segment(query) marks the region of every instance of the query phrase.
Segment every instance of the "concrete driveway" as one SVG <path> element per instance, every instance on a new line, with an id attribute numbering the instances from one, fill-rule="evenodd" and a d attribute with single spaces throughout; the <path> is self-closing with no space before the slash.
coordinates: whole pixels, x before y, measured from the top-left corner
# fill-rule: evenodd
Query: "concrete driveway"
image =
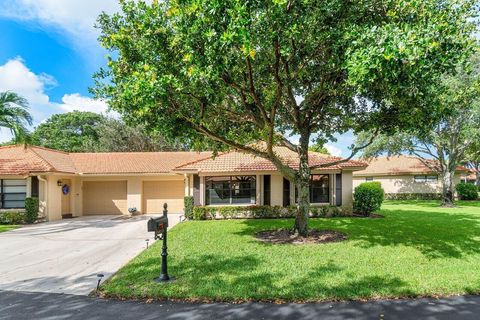
<path id="1" fill-rule="evenodd" d="M 81 295 L 86 295 L 96 287 L 98 273 L 104 274 L 106 279 L 143 250 L 146 246 L 146 238 L 153 244 L 153 235 L 146 231 L 147 216 L 139 216 L 125 219 L 117 216 L 94 216 L 83 217 L 23 227 L 12 231 L 0 233 L 0 290 L 61 293 Z M 179 222 L 179 215 L 169 214 L 169 224 L 172 226 Z"/>

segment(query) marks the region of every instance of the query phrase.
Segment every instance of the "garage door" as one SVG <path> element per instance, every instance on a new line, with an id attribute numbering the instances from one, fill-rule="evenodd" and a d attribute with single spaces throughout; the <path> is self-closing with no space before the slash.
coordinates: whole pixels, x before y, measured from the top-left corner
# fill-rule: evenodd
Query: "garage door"
<path id="1" fill-rule="evenodd" d="M 178 213 L 183 212 L 184 202 L 184 184 L 183 180 L 175 180 L 173 181 L 152 181 L 144 182 L 143 187 L 144 208 L 144 212 L 148 214 L 153 213 L 163 213 L 163 204 L 168 203 L 168 211 L 172 213 Z"/>
<path id="2" fill-rule="evenodd" d="M 127 181 L 111 181 L 93 182 L 89 181 L 83 183 L 83 207 L 84 215 L 104 215 L 127 214 Z"/>

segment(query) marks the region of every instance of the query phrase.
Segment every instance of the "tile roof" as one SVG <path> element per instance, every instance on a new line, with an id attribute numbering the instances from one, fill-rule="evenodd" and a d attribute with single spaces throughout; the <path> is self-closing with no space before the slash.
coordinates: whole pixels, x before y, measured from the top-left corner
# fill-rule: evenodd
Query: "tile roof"
<path id="1" fill-rule="evenodd" d="M 465 174 L 462 175 L 462 179 L 472 180 L 475 181 L 476 179 L 476 171 L 472 170 L 469 170 L 469 172 Z"/>
<path id="2" fill-rule="evenodd" d="M 13 146 L 8 146 L 0 147 L 0 175 L 26 175 L 32 172 L 58 172 L 75 173 L 75 168 L 67 153 L 64 153 L 59 151 L 38 147 L 19 145 L 15 145 Z"/>
<path id="3" fill-rule="evenodd" d="M 44 173 L 53 172 L 77 174 L 130 174 L 134 173 L 141 174 L 170 173 L 176 167 L 186 162 L 197 160 L 212 154 L 209 152 L 136 152 L 114 153 L 68 153 L 56 150 L 34 146 L 15 145 L 11 146 L 0 147 L 0 175 L 27 175 L 30 173 Z"/>
<path id="4" fill-rule="evenodd" d="M 433 171 L 423 163 L 417 157 L 402 155 L 399 156 L 383 157 L 374 158 L 367 160 L 368 166 L 366 169 L 354 172 L 354 176 L 390 175 L 412 174 L 421 173 L 432 173 Z M 456 171 L 466 171 L 467 169 L 462 166 L 458 166 Z M 437 162 L 434 160 L 428 160 L 434 165 Z"/>
<path id="5" fill-rule="evenodd" d="M 277 169 L 273 163 L 268 160 L 238 150 L 234 150 L 229 152 L 221 153 L 214 158 L 211 156 L 181 165 L 174 169 L 177 171 L 193 171 L 214 173 L 225 172 L 260 171 L 276 171 Z M 292 168 L 298 168 L 299 164 L 299 159 L 296 153 L 285 147 L 275 147 L 274 152 Z M 343 159 L 341 158 L 313 152 L 309 152 L 309 164 L 312 166 L 331 163 Z M 323 167 L 322 170 L 339 170 L 347 168 L 355 169 L 359 167 L 363 168 L 367 165 L 364 161 L 350 160 L 339 164 Z"/>
<path id="6" fill-rule="evenodd" d="M 156 174 L 177 172 L 187 170 L 205 172 L 262 171 L 273 171 L 278 170 L 270 161 L 241 152 L 235 151 L 220 154 L 213 160 L 211 152 L 123 152 L 101 153 L 68 153 L 41 147 L 17 145 L 13 146 L 0 147 L 0 175 L 26 175 L 30 173 L 53 172 L 79 174 Z M 297 154 L 284 147 L 276 147 L 275 152 L 293 168 L 298 168 L 299 163 Z M 334 157 L 310 151 L 310 165 L 326 164 L 342 159 L 338 157 Z M 366 162 L 351 160 L 340 164 L 328 166 L 321 169 L 328 170 L 337 170 L 347 168 L 356 169 L 366 167 Z"/>
<path id="7" fill-rule="evenodd" d="M 124 174 L 137 173 L 141 174 L 150 173 L 170 173 L 176 167 L 186 162 L 200 159 L 212 154 L 209 152 L 118 152 L 116 153 L 70 153 L 70 156 L 74 163 L 78 173 L 87 174 Z"/>

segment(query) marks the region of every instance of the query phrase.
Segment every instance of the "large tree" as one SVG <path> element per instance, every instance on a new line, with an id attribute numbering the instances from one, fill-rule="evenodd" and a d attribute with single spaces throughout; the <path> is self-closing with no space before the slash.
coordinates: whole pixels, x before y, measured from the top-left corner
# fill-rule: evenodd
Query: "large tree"
<path id="1" fill-rule="evenodd" d="M 424 104 L 417 97 L 428 94 L 429 84 L 438 80 L 438 75 L 451 69 L 465 54 L 472 41 L 474 1 L 460 0 L 387 1 L 383 0 L 349 1 L 343 0 L 233 0 L 229 1 L 203 0 L 168 0 L 147 4 L 142 1 L 121 1 L 122 12 L 112 15 L 102 14 L 97 22 L 102 32 L 100 39 L 103 46 L 112 52 L 107 68 L 98 71 L 94 94 L 108 100 L 111 107 L 130 121 L 145 123 L 168 136 L 173 136 L 216 149 L 230 147 L 270 160 L 287 179 L 293 180 L 299 191 L 299 205 L 294 227 L 301 235 L 306 235 L 309 210 L 309 182 L 311 170 L 317 168 L 308 164 L 308 147 L 313 134 L 320 143 L 330 140 L 336 134 L 348 131 L 372 130 L 378 133 L 390 133 L 400 128 L 407 131 L 421 124 L 427 125 L 437 114 L 435 108 Z M 274 145 L 283 145 L 297 153 L 300 161 L 299 167 L 291 168 L 274 151 Z M 297 146 L 284 138 L 287 132 L 301 137 Z M 352 156 L 364 146 L 354 146 Z"/>
<path id="2" fill-rule="evenodd" d="M 479 128 L 478 133 L 478 134 L 475 140 L 466 151 L 465 154 L 464 164 L 475 173 L 475 184 L 480 187 L 480 130 Z"/>
<path id="3" fill-rule="evenodd" d="M 442 180 L 442 206 L 452 206 L 454 199 L 454 175 L 458 166 L 468 161 L 474 168 L 476 160 L 480 160 L 479 150 L 480 128 L 480 57 L 476 56 L 465 66 L 461 65 L 456 69 L 456 74 L 444 76 L 435 91 L 437 93 L 431 103 L 435 104 L 443 110 L 442 115 L 438 122 L 427 131 L 414 131 L 410 133 L 401 133 L 391 136 L 382 135 L 376 138 L 374 142 L 364 150 L 364 157 L 377 156 L 382 153 L 393 154 L 408 153 L 415 156 L 434 172 L 438 173 Z M 357 141 L 364 141 L 370 139 L 372 133 L 360 134 Z"/>
<path id="4" fill-rule="evenodd" d="M 14 137 L 13 139 L 15 143 L 21 142 L 25 142 L 28 136 L 28 132 L 27 125 L 32 125 L 32 117 L 28 110 L 28 101 L 24 98 L 13 92 L 8 91 L 6 92 L 0 92 L 0 127 L 9 129 Z"/>
<path id="5" fill-rule="evenodd" d="M 157 132 L 147 131 L 144 125 L 127 125 L 123 120 L 112 118 L 105 118 L 95 129 L 99 138 L 95 141 L 89 141 L 85 146 L 87 150 L 97 152 L 133 152 L 174 151 L 189 150 L 188 144 L 183 144 L 178 141 L 167 141 L 162 135 Z"/>
<path id="6" fill-rule="evenodd" d="M 161 151 L 184 150 L 188 149 L 188 145 L 179 143 L 178 141 L 168 141 L 158 133 L 154 132 L 147 132 L 145 126 L 139 125 L 128 125 L 123 120 L 104 116 L 100 114 L 89 112 L 74 111 L 67 113 L 53 115 L 43 123 L 37 127 L 31 135 L 29 143 L 36 145 L 47 147 L 68 152 L 129 152 L 152 151 Z"/>
<path id="7" fill-rule="evenodd" d="M 98 113 L 88 112 L 75 111 L 67 113 L 53 115 L 37 127 L 32 134 L 31 139 L 32 144 L 69 152 L 75 152 L 90 151 L 87 146 L 93 145 L 98 139 L 98 134 L 96 128 L 104 121 L 104 117 Z"/>

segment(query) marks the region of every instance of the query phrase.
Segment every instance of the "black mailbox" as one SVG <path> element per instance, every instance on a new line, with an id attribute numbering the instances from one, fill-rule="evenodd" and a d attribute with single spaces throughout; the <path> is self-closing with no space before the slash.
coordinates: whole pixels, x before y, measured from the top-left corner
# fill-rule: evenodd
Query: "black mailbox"
<path id="1" fill-rule="evenodd" d="M 167 255 L 168 257 L 167 248 L 167 238 L 168 220 L 167 216 L 168 212 L 167 207 L 166 202 L 164 205 L 163 216 L 155 218 L 150 218 L 147 222 L 147 226 L 148 232 L 154 232 L 154 238 L 163 240 L 161 258 L 161 272 L 159 277 L 154 280 L 157 282 L 168 282 L 174 280 L 174 278 L 168 275 L 167 266 Z"/>
<path id="2" fill-rule="evenodd" d="M 163 217 L 151 218 L 149 219 L 147 224 L 148 232 L 152 232 L 159 233 L 163 231 L 163 229 L 169 228 L 168 227 L 168 218 L 165 216 L 161 216 Z"/>

